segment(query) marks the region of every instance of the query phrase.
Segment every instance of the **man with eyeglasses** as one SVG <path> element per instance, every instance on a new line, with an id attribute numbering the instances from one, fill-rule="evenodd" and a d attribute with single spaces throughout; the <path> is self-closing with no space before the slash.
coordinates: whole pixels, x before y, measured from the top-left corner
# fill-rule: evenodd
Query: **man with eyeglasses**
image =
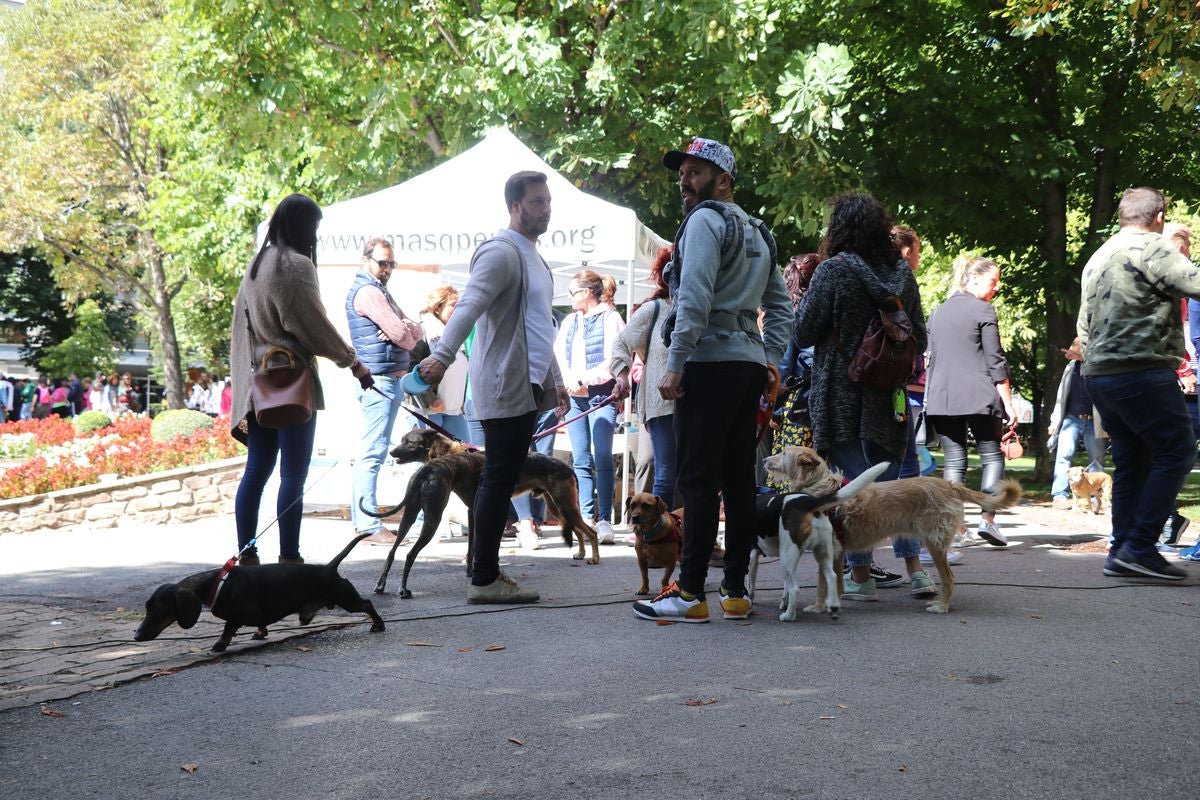
<path id="1" fill-rule="evenodd" d="M 395 264 L 392 245 L 384 238 L 372 238 L 364 247 L 362 265 L 346 297 L 345 306 L 352 342 L 359 359 L 374 377 L 374 386 L 389 397 L 398 397 L 400 379 L 410 369 L 410 351 L 423 336 L 422 327 L 406 316 L 386 289 Z M 351 515 L 356 532 L 370 532 L 369 543 L 391 545 L 397 536 L 385 528 L 379 520 L 363 511 L 377 512 L 376 489 L 378 474 L 386 456 L 399 407 L 378 392 L 360 390 L 359 398 L 363 423 L 359 455 L 354 464 Z"/>

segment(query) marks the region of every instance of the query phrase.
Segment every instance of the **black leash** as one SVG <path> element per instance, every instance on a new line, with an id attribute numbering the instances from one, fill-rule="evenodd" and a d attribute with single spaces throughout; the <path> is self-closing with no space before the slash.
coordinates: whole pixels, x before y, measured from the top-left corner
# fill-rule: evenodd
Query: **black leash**
<path id="1" fill-rule="evenodd" d="M 464 446 L 470 451 L 477 451 L 481 449 L 469 442 L 465 442 L 447 430 L 419 412 L 393 397 L 385 393 L 377 387 L 373 385 L 371 389 L 394 405 L 398 406 L 438 433 Z"/>

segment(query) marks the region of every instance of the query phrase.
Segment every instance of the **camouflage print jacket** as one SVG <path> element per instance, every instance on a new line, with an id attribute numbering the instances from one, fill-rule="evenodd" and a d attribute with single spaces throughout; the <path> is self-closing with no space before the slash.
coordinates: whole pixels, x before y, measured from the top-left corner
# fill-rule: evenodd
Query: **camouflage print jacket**
<path id="1" fill-rule="evenodd" d="M 1084 347 L 1083 373 L 1086 377 L 1124 373 L 1157 368 L 1175 370 L 1181 359 L 1179 343 L 1182 337 L 1180 297 L 1200 297 L 1200 270 L 1181 254 L 1159 233 L 1126 228 L 1120 231 L 1099 248 L 1084 268 L 1081 279 L 1081 305 L 1077 321 L 1077 332 Z"/>

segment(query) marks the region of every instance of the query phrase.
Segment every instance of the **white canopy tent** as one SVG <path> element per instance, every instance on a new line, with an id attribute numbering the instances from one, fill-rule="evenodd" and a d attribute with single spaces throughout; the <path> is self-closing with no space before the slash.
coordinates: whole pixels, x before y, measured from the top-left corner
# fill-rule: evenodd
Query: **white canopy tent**
<path id="1" fill-rule="evenodd" d="M 557 172 L 506 129 L 493 129 L 475 146 L 436 167 L 397 186 L 325 207 L 318 235 L 318 273 L 328 317 L 349 338 L 344 299 L 362 260 L 362 249 L 369 238 L 383 237 L 392 241 L 397 265 L 388 287 L 406 313 L 416 319 L 429 291 L 441 284 L 465 286 L 474 249 L 509 222 L 502 191 L 508 176 L 523 169 L 546 173 L 553 203 L 550 229 L 539 239 L 539 248 L 554 273 L 556 298 L 565 305 L 570 277 L 584 267 L 618 278 L 618 296 L 628 303 L 645 294 L 650 264 L 666 242 L 642 223 L 631 210 L 585 193 Z M 326 410 L 319 415 L 307 506 L 345 505 L 350 499 L 349 464 L 356 454 L 360 421 L 354 383 L 348 372 L 321 358 L 320 373 L 325 390 Z M 381 475 L 380 501 L 398 500 L 403 487 L 392 488 L 387 475 Z M 317 481 L 325 468 L 334 473 Z M 259 228 L 259 240 L 265 235 L 265 223 Z"/>

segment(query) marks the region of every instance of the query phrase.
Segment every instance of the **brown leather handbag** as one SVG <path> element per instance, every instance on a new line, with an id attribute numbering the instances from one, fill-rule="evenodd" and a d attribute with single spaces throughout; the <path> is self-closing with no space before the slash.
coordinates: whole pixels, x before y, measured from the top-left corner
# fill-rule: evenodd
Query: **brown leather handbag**
<path id="1" fill-rule="evenodd" d="M 1000 448 L 1007 460 L 1013 460 L 1024 456 L 1024 449 L 1020 438 L 1015 429 L 1011 429 L 1002 436 L 1000 443 Z"/>
<path id="2" fill-rule="evenodd" d="M 252 378 L 252 403 L 257 421 L 261 426 L 269 428 L 283 428 L 306 424 L 313 415 L 315 390 L 312 370 L 309 365 L 299 361 L 294 354 L 284 348 L 273 347 L 265 353 Z"/>
<path id="3" fill-rule="evenodd" d="M 265 428 L 285 428 L 306 424 L 314 413 L 315 389 L 313 371 L 310 365 L 299 360 L 296 355 L 284 348 L 275 346 L 268 349 L 258 364 L 252 364 L 251 400 L 257 423 Z M 249 310 L 245 310 L 252 343 L 255 337 L 250 321 Z"/>

